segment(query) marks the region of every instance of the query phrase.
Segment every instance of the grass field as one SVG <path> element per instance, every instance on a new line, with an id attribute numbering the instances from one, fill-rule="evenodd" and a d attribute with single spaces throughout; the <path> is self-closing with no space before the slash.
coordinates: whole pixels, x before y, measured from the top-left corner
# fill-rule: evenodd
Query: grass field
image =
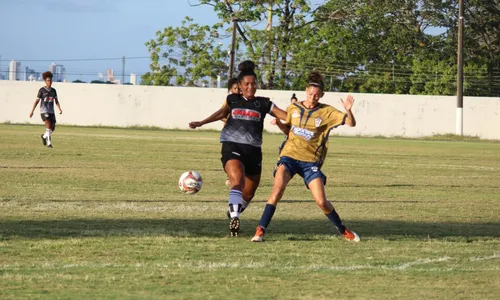
<path id="1" fill-rule="evenodd" d="M 218 132 L 58 127 L 53 137 L 54 149 L 43 148 L 40 139 L 42 126 L 0 124 L 0 299 L 80 299 L 140 299 L 465 299 L 499 299 L 500 293 L 500 143 L 483 141 L 410 140 L 332 137 L 324 171 L 328 176 L 327 194 L 348 226 L 358 233 L 362 240 L 359 244 L 348 243 L 335 235 L 332 225 L 316 206 L 299 177 L 291 182 L 268 230 L 265 243 L 258 244 L 250 242 L 273 184 L 271 174 L 282 135 L 265 135 L 263 179 L 254 201 L 242 216 L 242 235 L 238 238 L 228 238 L 226 215 L 228 190 L 224 183 L 226 178 L 220 163 Z M 195 196 L 182 195 L 178 189 L 177 180 L 181 173 L 190 169 L 198 170 L 204 178 L 204 188 Z"/>

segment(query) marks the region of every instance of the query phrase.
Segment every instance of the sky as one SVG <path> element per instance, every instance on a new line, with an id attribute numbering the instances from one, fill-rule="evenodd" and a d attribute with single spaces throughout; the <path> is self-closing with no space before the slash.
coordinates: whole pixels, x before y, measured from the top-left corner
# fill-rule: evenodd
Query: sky
<path id="1" fill-rule="evenodd" d="M 179 27 L 185 16 L 193 18 L 195 23 L 211 25 L 219 21 L 211 6 L 190 6 L 199 0 L 0 0 L 0 70 L 5 76 L 10 61 L 14 59 L 21 62 L 22 69 L 27 66 L 39 72 L 47 71 L 51 63 L 62 64 L 66 67 L 66 78 L 70 81 L 79 79 L 87 82 L 98 79 L 98 73 L 105 75 L 107 67 L 113 69 L 117 78 L 121 80 L 122 66 L 121 57 L 142 57 L 138 59 L 126 59 L 125 68 L 125 82 L 129 81 L 128 74 L 133 73 L 140 75 L 149 71 L 149 54 L 144 43 L 155 37 L 155 32 L 169 26 Z M 74 59 L 102 59 L 104 58 L 118 58 L 113 60 L 64 61 Z M 219 42 L 230 44 L 230 36 Z M 325 1 L 311 1 L 315 7 Z"/>
<path id="2" fill-rule="evenodd" d="M 86 59 L 136 57 L 149 57 L 145 42 L 155 37 L 155 32 L 169 26 L 179 27 L 185 16 L 191 16 L 197 24 L 213 24 L 219 21 L 211 6 L 190 6 L 187 0 L 0 0 L 0 71 L 7 71 L 9 62 L 13 59 L 20 61 L 23 69 L 27 66 L 38 71 L 46 71 L 52 62 L 65 65 L 68 80 L 82 79 L 87 82 L 98 78 L 97 73 L 105 74 L 108 67 L 114 69 L 115 75 L 121 74 L 122 66 L 121 60 L 80 61 L 62 61 L 66 59 Z M 126 60 L 125 74 L 135 73 L 142 74 L 149 70 L 149 58 Z M 198 0 L 189 0 L 192 4 L 196 4 Z M 29 60 L 45 60 L 43 61 L 27 61 Z"/>

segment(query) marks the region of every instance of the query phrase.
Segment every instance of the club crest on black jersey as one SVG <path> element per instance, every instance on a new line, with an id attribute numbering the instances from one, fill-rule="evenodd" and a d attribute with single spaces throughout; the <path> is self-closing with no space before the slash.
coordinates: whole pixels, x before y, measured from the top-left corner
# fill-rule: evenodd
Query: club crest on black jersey
<path id="1" fill-rule="evenodd" d="M 265 97 L 256 97 L 250 100 L 246 100 L 241 94 L 232 94 L 227 96 L 226 103 L 230 109 L 229 117 L 221 133 L 221 142 L 232 142 L 251 145 L 257 147 L 261 147 L 262 143 L 262 134 L 264 125 L 264 121 L 266 114 L 270 113 L 274 105 L 270 99 Z"/>

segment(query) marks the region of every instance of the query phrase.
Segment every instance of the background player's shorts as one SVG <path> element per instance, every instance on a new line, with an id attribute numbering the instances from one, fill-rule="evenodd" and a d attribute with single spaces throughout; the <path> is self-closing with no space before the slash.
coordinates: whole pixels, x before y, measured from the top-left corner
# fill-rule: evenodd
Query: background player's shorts
<path id="1" fill-rule="evenodd" d="M 277 168 L 283 164 L 292 177 L 296 174 L 299 174 L 303 179 L 307 188 L 311 181 L 317 178 L 321 178 L 326 186 L 326 176 L 321 172 L 319 163 L 313 162 L 305 162 L 294 159 L 286 156 L 281 156 L 277 164 Z"/>
<path id="2" fill-rule="evenodd" d="M 49 123 L 55 124 L 56 122 L 55 114 L 45 113 L 41 113 L 41 119 L 44 121 L 48 120 L 51 122 Z"/>
<path id="3" fill-rule="evenodd" d="M 243 165 L 245 169 L 245 175 L 260 175 L 262 172 L 262 148 L 245 144 L 241 144 L 232 142 L 222 142 L 222 148 L 221 152 L 222 156 L 221 160 L 224 169 L 226 162 L 233 159 L 239 160 Z"/>

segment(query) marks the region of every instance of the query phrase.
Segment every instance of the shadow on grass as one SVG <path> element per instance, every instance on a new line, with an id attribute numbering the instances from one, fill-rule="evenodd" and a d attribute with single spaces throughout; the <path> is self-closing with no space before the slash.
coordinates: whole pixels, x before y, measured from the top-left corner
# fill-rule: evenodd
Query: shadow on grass
<path id="1" fill-rule="evenodd" d="M 228 223 L 224 218 L 219 219 L 83 219 L 61 220 L 6 220 L 0 221 L 0 240 L 6 240 L 19 238 L 34 239 L 51 239 L 97 237 L 117 237 L 128 236 L 132 237 L 151 236 L 206 237 L 214 237 L 218 238 L 226 236 Z M 350 220 L 345 224 L 365 238 L 376 237 L 390 239 L 400 239 L 406 237 L 420 239 L 456 237 L 466 238 L 483 237 L 500 237 L 500 223 L 420 223 L 404 221 L 380 220 L 366 220 L 360 221 Z M 282 220 L 278 214 L 268 228 L 270 234 L 288 234 L 295 235 L 294 240 L 307 240 L 313 235 L 332 235 L 335 231 L 327 219 L 299 220 Z M 254 234 L 254 229 L 258 224 L 258 220 L 242 218 L 243 237 L 249 237 Z"/>
<path id="2" fill-rule="evenodd" d="M 184 203 L 182 204 L 191 203 L 194 205 L 201 203 L 220 203 L 227 204 L 227 199 L 219 200 L 212 200 L 194 199 L 194 198 L 190 200 L 188 199 L 180 199 L 174 200 L 170 199 L 166 200 L 125 200 L 121 199 L 111 200 L 101 200 L 97 199 L 83 200 L 47 200 L 47 202 L 74 203 L 120 203 L 122 202 L 127 203 Z M 437 200 L 428 200 L 424 201 L 412 200 L 332 200 L 332 204 L 339 203 L 362 204 L 381 204 L 404 203 L 410 204 L 415 203 L 433 203 L 440 202 Z M 314 203 L 314 200 L 310 199 L 303 200 L 293 199 L 286 199 L 279 202 L 282 203 Z M 268 200 L 260 199 L 258 200 L 254 199 L 251 203 L 266 203 Z M 0 199 L 0 201 L 11 201 L 9 200 L 4 200 Z"/>

